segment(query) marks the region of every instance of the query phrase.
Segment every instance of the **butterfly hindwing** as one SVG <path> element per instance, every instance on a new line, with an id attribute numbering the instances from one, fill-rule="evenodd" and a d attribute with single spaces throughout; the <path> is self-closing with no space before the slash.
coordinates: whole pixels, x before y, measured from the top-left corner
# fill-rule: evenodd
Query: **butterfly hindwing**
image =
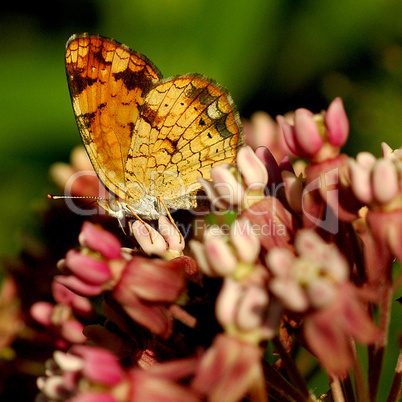
<path id="1" fill-rule="evenodd" d="M 210 168 L 217 164 L 234 162 L 238 148 L 245 142 L 239 117 L 234 104 L 229 94 L 215 82 L 200 75 L 193 74 L 174 77 L 164 80 L 150 90 L 140 110 L 140 115 L 135 128 L 140 142 L 134 137 L 125 169 L 134 173 L 128 180 L 142 183 L 156 195 L 161 197 L 167 205 L 178 204 L 180 198 L 191 197 L 190 193 L 199 188 L 197 177 L 210 178 Z"/>

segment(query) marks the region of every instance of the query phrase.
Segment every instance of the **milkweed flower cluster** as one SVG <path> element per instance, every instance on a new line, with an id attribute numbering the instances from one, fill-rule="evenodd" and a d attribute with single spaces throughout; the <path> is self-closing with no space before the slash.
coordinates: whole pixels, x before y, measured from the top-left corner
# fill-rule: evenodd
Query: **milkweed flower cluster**
<path id="1" fill-rule="evenodd" d="M 387 339 L 393 295 L 401 277 L 393 271 L 393 261 L 402 259 L 402 152 L 383 144 L 381 159 L 364 152 L 352 159 L 339 151 L 349 137 L 349 122 L 341 99 L 336 98 L 323 113 L 316 114 L 301 108 L 286 117 L 278 116 L 277 122 L 260 112 L 244 125 L 249 145 L 239 149 L 235 165 L 221 165 L 211 168 L 211 180 L 199 180 L 210 200 L 214 224 L 205 224 L 205 231 L 187 243 L 168 218 L 161 217 L 157 227 L 136 221 L 129 227 L 137 247 L 123 247 L 117 236 L 97 225 L 85 221 L 79 236 L 79 248 L 70 250 L 57 266 L 62 273 L 55 277 L 52 287 L 54 303 L 38 302 L 31 307 L 32 316 L 52 334 L 56 351 L 38 382 L 41 400 L 114 401 L 239 401 L 246 397 L 250 400 L 312 401 L 316 399 L 294 361 L 294 351 L 303 348 L 309 351 L 329 377 L 330 393 L 335 401 L 354 400 L 350 373 L 355 375 L 355 392 L 360 400 L 375 400 L 378 394 L 381 364 Z M 356 344 L 367 346 L 369 357 L 368 385 L 363 382 Z M 387 398 L 395 402 L 401 394 L 400 358 Z"/>

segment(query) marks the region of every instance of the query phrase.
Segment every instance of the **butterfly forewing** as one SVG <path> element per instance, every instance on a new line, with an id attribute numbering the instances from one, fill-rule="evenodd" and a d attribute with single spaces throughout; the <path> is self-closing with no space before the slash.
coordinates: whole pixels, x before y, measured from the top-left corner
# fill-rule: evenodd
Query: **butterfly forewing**
<path id="1" fill-rule="evenodd" d="M 124 199 L 126 192 L 126 180 L 124 167 L 132 140 L 133 129 L 139 114 L 139 108 L 151 86 L 158 82 L 161 77 L 159 70 L 144 56 L 129 49 L 125 46 L 113 40 L 94 35 L 81 34 L 72 36 L 67 44 L 65 61 L 68 81 L 74 111 L 81 136 L 88 154 L 96 172 L 101 180 L 109 190 Z"/>

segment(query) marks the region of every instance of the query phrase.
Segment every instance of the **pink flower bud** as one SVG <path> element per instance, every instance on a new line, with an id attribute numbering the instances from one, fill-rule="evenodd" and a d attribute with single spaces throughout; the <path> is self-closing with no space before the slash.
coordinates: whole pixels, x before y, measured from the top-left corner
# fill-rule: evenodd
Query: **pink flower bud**
<path id="1" fill-rule="evenodd" d="M 235 256 L 227 243 L 222 237 L 218 236 L 208 236 L 205 240 L 205 250 L 209 263 L 213 269 L 215 273 L 221 276 L 227 276 L 232 274 L 236 270 L 237 266 L 237 260 Z"/>
<path id="2" fill-rule="evenodd" d="M 73 344 L 77 344 L 84 343 L 87 339 L 85 335 L 83 333 L 84 326 L 81 322 L 73 320 L 67 320 L 62 323 L 60 327 L 60 333 L 62 337 L 68 341 Z"/>
<path id="3" fill-rule="evenodd" d="M 357 199 L 366 204 L 371 203 L 373 198 L 372 188 L 370 180 L 371 178 L 371 170 L 363 168 L 358 162 L 357 164 L 354 160 L 350 160 L 349 165 L 351 182 L 351 186 L 353 193 Z"/>
<path id="4" fill-rule="evenodd" d="M 237 326 L 243 331 L 250 331 L 259 328 L 264 322 L 267 311 L 269 299 L 267 290 L 264 289 L 258 286 L 251 286 L 245 289 L 241 302 L 239 304 L 236 319 Z"/>
<path id="5" fill-rule="evenodd" d="M 292 153 L 296 155 L 299 155 L 299 150 L 296 143 L 295 138 L 295 133 L 294 126 L 290 125 L 286 119 L 282 116 L 281 117 L 280 115 L 276 117 L 278 123 L 282 131 L 283 136 L 287 145 Z"/>
<path id="6" fill-rule="evenodd" d="M 373 195 L 376 200 L 380 204 L 386 204 L 390 202 L 395 198 L 399 191 L 399 186 L 398 175 L 395 167 L 393 163 L 388 159 L 379 159 L 374 166 L 373 171 L 372 181 L 373 185 Z"/>
<path id="7" fill-rule="evenodd" d="M 282 171 L 282 179 L 284 184 L 285 192 L 286 199 L 290 207 L 294 212 L 298 213 L 302 213 L 302 205 L 303 183 L 303 179 L 296 176 L 293 172 L 287 171 Z"/>
<path id="8" fill-rule="evenodd" d="M 46 302 L 35 302 L 37 303 L 33 304 L 30 310 L 30 313 L 34 320 L 46 327 L 51 325 L 52 323 L 52 315 L 54 310 L 54 306 L 50 303 Z"/>
<path id="9" fill-rule="evenodd" d="M 249 146 L 243 146 L 238 152 L 236 161 L 245 183 L 251 190 L 256 190 L 260 189 L 263 191 L 268 181 L 268 173 L 264 165 L 261 161 L 252 150 Z"/>
<path id="10" fill-rule="evenodd" d="M 159 232 L 158 232 L 148 224 L 146 222 L 145 224 L 137 220 L 132 224 L 132 231 L 134 236 L 140 245 L 144 252 L 150 255 L 154 254 L 157 255 L 162 255 L 166 252 L 167 248 L 165 240 Z"/>
<path id="11" fill-rule="evenodd" d="M 222 326 L 226 326 L 231 324 L 234 322 L 237 302 L 241 295 L 242 291 L 240 283 L 230 277 L 225 278 L 217 299 L 215 306 L 215 312 L 217 319 Z"/>
<path id="12" fill-rule="evenodd" d="M 295 141 L 297 144 L 299 150 L 305 155 L 309 155 L 311 156 L 317 154 L 322 147 L 323 143 L 323 138 L 319 131 L 315 118 L 313 113 L 306 109 L 300 108 L 295 111 L 294 119 L 295 131 Z"/>
<path id="13" fill-rule="evenodd" d="M 184 249 L 185 245 L 184 239 L 180 233 L 177 229 L 167 217 L 162 215 L 159 219 L 158 224 L 158 228 L 160 233 L 168 244 L 170 251 L 176 251 L 178 255 L 181 255 Z"/>
<path id="14" fill-rule="evenodd" d="M 237 254 L 241 261 L 245 262 L 250 264 L 255 262 L 259 254 L 260 250 L 260 243 L 258 237 L 253 233 L 250 221 L 246 219 L 242 219 L 238 220 L 235 220 L 231 227 L 230 232 L 230 242 L 234 245 Z"/>
<path id="15" fill-rule="evenodd" d="M 327 110 L 324 116 L 325 123 L 326 127 L 326 135 L 328 142 L 332 145 L 336 147 L 342 147 L 346 142 L 348 137 L 349 131 L 349 122 L 344 108 L 343 103 L 341 98 L 337 97 L 332 101 Z"/>
<path id="16" fill-rule="evenodd" d="M 184 267 L 182 260 L 180 258 L 167 261 L 160 259 L 151 259 L 139 256 L 134 258 L 127 264 L 119 283 L 115 288 L 115 292 L 129 295 L 133 294 L 142 299 L 153 302 L 173 302 L 179 297 L 185 286 Z"/>
<path id="17" fill-rule="evenodd" d="M 209 264 L 205 251 L 205 247 L 204 244 L 203 244 L 198 241 L 194 240 L 190 240 L 189 245 L 191 250 L 194 255 L 198 265 L 199 269 L 205 274 L 209 276 L 213 276 L 215 275 Z"/>
<path id="18" fill-rule="evenodd" d="M 214 190 L 223 201 L 231 207 L 238 205 L 241 205 L 244 194 L 244 190 L 241 184 L 229 169 L 229 168 L 222 165 L 218 165 L 211 169 L 211 176 L 214 182 Z"/>

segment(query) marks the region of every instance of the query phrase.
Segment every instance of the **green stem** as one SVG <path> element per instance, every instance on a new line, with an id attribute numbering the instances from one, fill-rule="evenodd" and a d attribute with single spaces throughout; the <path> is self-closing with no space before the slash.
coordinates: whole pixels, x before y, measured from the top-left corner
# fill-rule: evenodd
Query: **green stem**
<path id="1" fill-rule="evenodd" d="M 396 372 L 393 381 L 387 400 L 387 402 L 395 402 L 401 398 L 402 394 L 402 351 L 400 351 L 400 352 L 396 368 Z"/>
<path id="2" fill-rule="evenodd" d="M 284 348 L 278 337 L 274 337 L 273 342 L 275 348 L 279 354 L 283 363 L 285 369 L 293 385 L 295 385 L 306 398 L 310 396 L 308 388 L 294 361 L 289 355 Z"/>
<path id="3" fill-rule="evenodd" d="M 268 385 L 268 390 L 269 394 L 273 396 L 277 399 L 283 401 L 305 402 L 308 398 L 301 394 L 299 390 L 297 389 L 290 383 L 275 369 L 270 365 L 267 361 L 263 360 L 263 369 L 265 378 Z"/>
<path id="4" fill-rule="evenodd" d="M 369 400 L 373 402 L 377 400 L 378 389 L 383 360 L 384 353 L 387 342 L 391 311 L 392 296 L 393 294 L 391 283 L 392 282 L 388 281 L 384 284 L 384 288 L 381 293 L 380 304 L 379 302 L 380 312 L 379 329 L 380 333 L 377 341 L 373 346 L 369 347 L 369 392 L 370 398 Z"/>

